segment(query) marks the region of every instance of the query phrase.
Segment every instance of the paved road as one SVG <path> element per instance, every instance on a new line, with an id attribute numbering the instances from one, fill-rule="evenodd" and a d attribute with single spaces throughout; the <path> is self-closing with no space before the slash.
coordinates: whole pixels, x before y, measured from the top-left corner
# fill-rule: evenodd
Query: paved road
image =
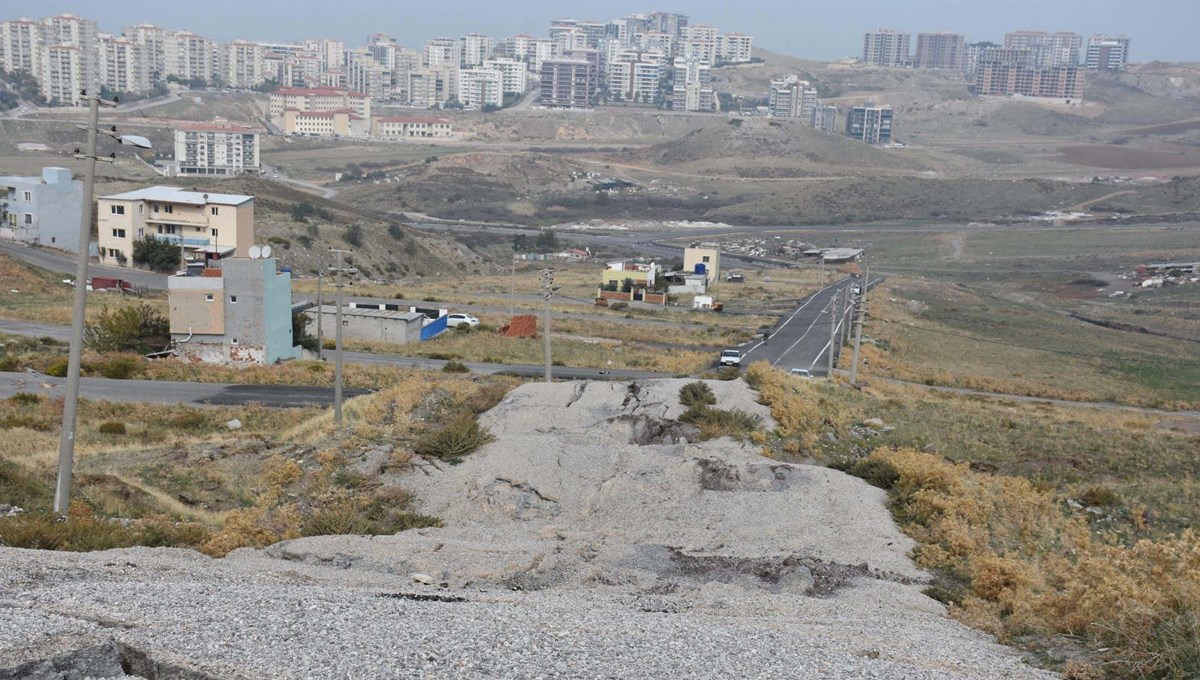
<path id="1" fill-rule="evenodd" d="M 73 256 L 49 249 L 24 245 L 10 241 L 0 240 L 0 251 L 33 265 L 50 271 L 68 275 L 67 278 L 73 278 L 76 271 L 76 264 Z M 92 263 L 89 267 L 89 276 L 98 276 L 118 278 L 128 281 L 135 286 L 152 289 L 165 290 L 167 285 L 166 275 L 129 268 L 114 267 Z"/>
<path id="2" fill-rule="evenodd" d="M 281 385 L 238 385 L 149 380 L 121 380 L 81 377 L 80 396 L 85 399 L 124 402 L 137 402 L 231 406 L 257 404 L 273 408 L 326 407 L 333 405 L 333 388 Z M 38 374 L 5 372 L 0 374 L 0 398 L 7 398 L 19 392 L 37 393 L 60 397 L 65 395 L 67 380 Z M 347 398 L 367 393 L 367 391 L 346 389 L 345 394 Z"/>
<path id="3" fill-rule="evenodd" d="M 834 283 L 803 300 L 799 306 L 784 318 L 771 330 L 768 338 L 756 340 L 744 346 L 743 367 L 757 361 L 768 361 L 771 365 L 787 369 L 800 368 L 811 370 L 814 375 L 825 375 L 830 341 L 830 328 L 836 320 L 839 341 L 844 338 L 849 326 L 845 291 L 858 283 L 859 279 L 848 277 Z"/>

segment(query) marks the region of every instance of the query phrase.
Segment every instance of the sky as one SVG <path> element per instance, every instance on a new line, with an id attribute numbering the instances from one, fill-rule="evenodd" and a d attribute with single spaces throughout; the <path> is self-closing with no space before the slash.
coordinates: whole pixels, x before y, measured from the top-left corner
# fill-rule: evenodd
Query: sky
<path id="1" fill-rule="evenodd" d="M 408 47 L 419 47 L 427 38 L 480 32 L 499 38 L 522 32 L 544 35 L 550 19 L 564 17 L 610 20 L 629 13 L 662 10 L 688 14 L 694 22 L 755 36 L 755 47 L 804 58 L 830 60 L 859 55 L 864 31 L 883 27 L 907 31 L 948 31 L 966 34 L 968 42 L 987 40 L 1001 42 L 1006 31 L 1023 29 L 1093 33 L 1126 33 L 1132 37 L 1131 61 L 1200 61 L 1200 42 L 1193 38 L 1200 26 L 1200 3 L 1196 0 L 823 0 L 742 0 L 591 0 L 441 0 L 432 3 L 409 0 L 99 0 L 0 0 L 0 19 L 70 13 L 98 20 L 101 31 L 119 33 L 123 26 L 146 22 L 172 29 L 187 29 L 223 41 L 239 38 L 269 41 L 287 41 L 326 37 L 344 40 L 349 47 L 364 44 L 367 34 L 386 32 Z"/>

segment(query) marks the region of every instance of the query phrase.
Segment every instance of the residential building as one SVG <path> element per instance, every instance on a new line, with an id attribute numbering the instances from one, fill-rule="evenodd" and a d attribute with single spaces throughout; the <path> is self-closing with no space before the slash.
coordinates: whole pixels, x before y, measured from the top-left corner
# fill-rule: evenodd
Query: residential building
<path id="1" fill-rule="evenodd" d="M 347 64 L 346 69 L 348 86 L 353 90 L 363 94 L 373 101 L 385 101 L 396 98 L 395 77 L 394 69 L 376 60 L 369 50 L 352 50 L 347 53 Z M 394 55 L 388 60 L 394 62 Z"/>
<path id="2" fill-rule="evenodd" d="M 810 121 L 810 126 L 814 128 L 825 132 L 832 133 L 837 131 L 838 108 L 833 105 L 816 105 L 812 111 Z"/>
<path id="3" fill-rule="evenodd" d="M 684 249 L 684 271 L 697 274 L 704 274 L 706 278 L 706 284 L 710 285 L 719 280 L 720 272 L 720 245 L 712 242 L 698 242 L 691 244 Z"/>
<path id="4" fill-rule="evenodd" d="M 98 41 L 98 63 L 101 85 L 117 92 L 141 93 L 147 91 L 152 87 L 147 62 L 143 57 L 145 48 L 126 38 L 114 36 L 110 34 L 100 34 Z"/>
<path id="5" fill-rule="evenodd" d="M 538 105 L 549 108 L 580 109 L 589 109 L 593 108 L 592 93 L 597 89 L 597 71 L 595 65 L 583 58 L 559 58 L 542 61 L 540 88 Z"/>
<path id="6" fill-rule="evenodd" d="M 1079 66 L 1082 47 L 1082 36 L 1072 32 L 1060 32 L 1052 33 L 1041 31 L 1020 30 L 1006 34 L 1004 44 L 1008 48 L 1027 48 L 1033 52 L 1033 66 L 1039 69 Z"/>
<path id="7" fill-rule="evenodd" d="M 669 35 L 676 39 L 681 36 L 683 30 L 689 23 L 689 18 L 687 15 L 665 12 L 652 12 L 648 16 L 651 23 L 651 32 L 656 32 Z"/>
<path id="8" fill-rule="evenodd" d="M 102 263 L 126 266 L 132 263 L 134 242 L 139 238 L 147 236 L 181 246 L 185 260 L 203 262 L 230 256 L 246 257 L 254 240 L 254 196 L 187 191 L 177 187 L 155 186 L 99 198 L 97 208 L 99 255 Z"/>
<path id="9" fill-rule="evenodd" d="M 166 55 L 168 36 L 168 31 L 151 24 L 144 24 L 123 28 L 122 34 L 124 38 L 139 47 L 140 68 L 145 71 L 148 82 L 151 87 L 161 84 L 166 76 Z"/>
<path id="10" fill-rule="evenodd" d="M 174 131 L 174 174 L 181 176 L 206 176 L 225 177 L 248 173 L 258 174 L 261 170 L 259 151 L 259 132 L 250 128 L 219 123 L 203 124 L 183 124 Z"/>
<path id="11" fill-rule="evenodd" d="M 963 70 L 965 75 L 972 76 L 977 72 L 978 66 L 985 54 L 994 49 L 1001 48 L 998 44 L 987 41 L 966 44 L 964 50 Z"/>
<path id="12" fill-rule="evenodd" d="M 175 351 L 185 360 L 224 364 L 273 364 L 282 360 L 299 358 L 301 352 L 292 335 L 291 272 L 277 270 L 277 260 L 273 258 L 254 259 L 239 256 L 213 262 L 213 267 L 168 277 L 169 325 Z"/>
<path id="13" fill-rule="evenodd" d="M 262 45 L 244 40 L 236 40 L 223 46 L 219 49 L 217 81 L 225 86 L 242 89 L 249 89 L 262 84 L 266 79 L 264 72 L 264 58 L 266 50 Z"/>
<path id="14" fill-rule="evenodd" d="M 917 37 L 917 46 L 914 58 L 914 65 L 919 68 L 962 70 L 964 61 L 965 41 L 964 35 L 952 33 L 919 33 Z"/>
<path id="15" fill-rule="evenodd" d="M 812 112 L 818 104 L 817 97 L 817 91 L 811 87 L 809 81 L 802 80 L 797 76 L 793 75 L 782 79 L 773 79 L 770 83 L 770 90 L 768 94 L 768 107 L 772 116 L 800 118 L 807 123 L 811 121 Z"/>
<path id="16" fill-rule="evenodd" d="M 717 111 L 719 107 L 715 89 L 712 83 L 711 66 L 695 55 L 688 57 L 677 57 L 674 61 L 674 81 L 672 91 L 672 110 L 711 113 Z"/>
<path id="17" fill-rule="evenodd" d="M 659 104 L 662 99 L 662 82 L 665 75 L 666 54 L 659 52 L 645 52 L 630 50 L 620 53 L 606 64 L 608 97 L 613 100 L 651 104 Z"/>
<path id="18" fill-rule="evenodd" d="M 718 59 L 718 28 L 697 24 L 685 26 L 680 29 L 680 52 L 685 58 L 689 56 L 709 65 L 717 63 Z"/>
<path id="19" fill-rule="evenodd" d="M 489 70 L 498 71 L 501 75 L 501 88 L 504 94 L 517 94 L 524 93 L 528 88 L 528 69 L 525 62 L 510 58 L 493 58 L 483 61 L 482 68 Z"/>
<path id="20" fill-rule="evenodd" d="M 606 267 L 602 274 L 602 288 L 609 289 L 614 288 L 619 289 L 627 285 L 648 288 L 654 286 L 657 276 L 661 269 L 658 265 L 652 262 L 648 263 L 623 261 L 606 262 Z M 625 284 L 627 280 L 631 284 Z"/>
<path id="21" fill-rule="evenodd" d="M 846 135 L 858 140 L 875 145 L 889 145 L 892 140 L 892 131 L 893 109 L 889 106 L 880 106 L 867 105 L 851 107 L 847 115 L 846 126 Z"/>
<path id="22" fill-rule="evenodd" d="M 425 116 L 396 116 L 377 118 L 372 121 L 372 137 L 385 140 L 400 140 L 416 138 L 449 138 L 453 136 L 452 123 L 447 119 Z"/>
<path id="23" fill-rule="evenodd" d="M 906 66 L 910 61 L 910 35 L 891 29 L 879 29 L 864 34 L 862 62 L 876 66 L 893 67 Z"/>
<path id="24" fill-rule="evenodd" d="M 58 167 L 45 167 L 40 176 L 0 176 L 0 206 L 5 217 L 0 223 L 0 237 L 78 253 L 83 190 L 81 181 L 73 180 L 70 169 Z"/>
<path id="25" fill-rule="evenodd" d="M 753 37 L 739 33 L 733 32 L 718 37 L 718 61 L 726 63 L 748 63 L 752 60 Z"/>
<path id="26" fill-rule="evenodd" d="M 285 111 L 290 109 L 301 112 L 323 112 L 348 109 L 361 118 L 370 118 L 372 100 L 365 94 L 337 88 L 282 88 L 271 93 L 269 108 L 271 118 L 278 121 L 282 119 Z"/>
<path id="27" fill-rule="evenodd" d="M 79 71 L 78 81 L 88 88 L 93 87 L 98 82 L 99 74 L 97 62 L 97 43 L 98 37 L 97 22 L 70 14 L 61 14 L 43 19 L 45 30 L 44 38 L 46 46 L 72 47 L 77 50 L 76 55 Z M 78 105 L 78 96 L 70 100 L 72 105 Z M 66 104 L 69 100 L 59 96 L 58 100 Z"/>
<path id="28" fill-rule="evenodd" d="M 1059 99 L 1069 103 L 1078 103 L 1082 101 L 1084 82 L 1083 72 L 1077 67 L 1063 67 L 1040 69 L 1020 64 L 1006 63 L 988 60 L 981 63 L 976 73 L 975 86 L 976 94 L 983 96 L 1015 96 L 1038 97 Z"/>
<path id="29" fill-rule="evenodd" d="M 45 29 L 41 22 L 27 18 L 0 22 L 0 68 L 10 72 L 20 71 L 39 77 L 42 70 L 42 63 L 45 44 Z"/>
<path id="30" fill-rule="evenodd" d="M 492 37 L 476 33 L 472 33 L 461 38 L 461 60 L 459 65 L 463 68 L 476 68 L 482 66 L 486 60 L 491 59 L 495 50 L 495 42 Z"/>
<path id="31" fill-rule="evenodd" d="M 416 343 L 422 340 L 422 330 L 428 318 L 425 314 L 409 308 L 402 309 L 359 307 L 353 304 L 342 308 L 342 338 L 394 344 L 403 344 Z M 328 327 L 336 327 L 337 319 L 337 305 L 323 305 L 305 310 L 305 314 L 313 323 L 319 319 Z"/>
<path id="32" fill-rule="evenodd" d="M 215 68 L 217 61 L 217 47 L 215 42 L 209 38 L 186 31 L 168 32 L 164 52 L 164 78 L 172 76 L 185 81 L 191 80 L 206 83 L 213 83 L 216 75 Z"/>
<path id="33" fill-rule="evenodd" d="M 49 45 L 44 50 L 44 55 L 39 82 L 41 94 L 51 105 L 70 106 L 79 106 L 83 104 L 83 91 L 88 87 L 84 72 L 84 57 L 82 49 L 71 45 Z"/>
<path id="34" fill-rule="evenodd" d="M 423 65 L 427 67 L 450 66 L 456 68 L 460 66 L 462 59 L 462 45 L 457 39 L 445 37 L 439 37 L 427 41 L 424 47 L 423 60 Z"/>
<path id="35" fill-rule="evenodd" d="M 1126 69 L 1128 61 L 1130 38 L 1125 35 L 1093 35 L 1088 39 L 1086 58 L 1086 68 L 1090 70 L 1119 71 Z"/>
<path id="36" fill-rule="evenodd" d="M 501 107 L 503 103 L 503 91 L 502 74 L 499 70 L 483 69 L 460 69 L 459 74 L 457 96 L 459 102 L 466 110 L 479 110 L 485 107 Z"/>
<path id="37" fill-rule="evenodd" d="M 304 136 L 333 137 L 364 137 L 369 135 L 370 119 L 360 116 L 351 109 L 343 109 L 328 111 L 298 111 L 290 109 L 285 111 L 279 126 L 285 134 L 292 134 Z"/>

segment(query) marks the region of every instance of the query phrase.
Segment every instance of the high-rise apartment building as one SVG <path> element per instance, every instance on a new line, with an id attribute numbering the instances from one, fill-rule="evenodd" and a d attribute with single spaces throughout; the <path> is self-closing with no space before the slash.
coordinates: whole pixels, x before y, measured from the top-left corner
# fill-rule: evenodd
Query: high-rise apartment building
<path id="1" fill-rule="evenodd" d="M 41 65 L 44 57 L 45 37 L 45 29 L 41 22 L 26 18 L 0 22 L 0 68 L 10 72 L 20 71 L 38 77 L 42 70 Z"/>
<path id="2" fill-rule="evenodd" d="M 662 83 L 665 73 L 666 55 L 660 52 L 644 52 L 636 50 L 625 50 L 607 62 L 607 89 L 609 98 L 618 101 L 652 104 L 660 103 L 662 99 Z"/>
<path id="3" fill-rule="evenodd" d="M 1082 71 L 1076 66 L 1040 69 L 1017 63 L 1006 63 L 985 58 L 978 68 L 975 81 L 976 94 L 984 96 L 1015 96 L 1038 97 L 1059 99 L 1069 103 L 1077 103 L 1082 100 L 1084 80 Z"/>
<path id="4" fill-rule="evenodd" d="M 187 31 L 169 32 L 164 50 L 165 72 L 164 77 L 173 76 L 182 80 L 194 80 L 212 84 L 216 75 L 217 51 L 216 43 L 212 39 Z"/>
<path id="5" fill-rule="evenodd" d="M 574 58 L 563 57 L 554 59 L 547 59 L 542 62 L 540 89 L 538 105 L 549 108 L 576 109 L 592 109 L 592 94 L 597 88 L 597 68 L 587 59 L 582 57 Z"/>
<path id="6" fill-rule="evenodd" d="M 494 58 L 483 61 L 482 68 L 497 71 L 501 74 L 502 91 L 507 94 L 524 93 L 528 87 L 528 72 L 527 65 L 522 61 L 510 58 Z"/>
<path id="7" fill-rule="evenodd" d="M 862 62 L 870 65 L 890 67 L 905 66 L 910 60 L 910 35 L 891 29 L 879 29 L 864 34 Z"/>
<path id="8" fill-rule="evenodd" d="M 89 87 L 84 75 L 84 58 L 82 49 L 71 45 L 48 45 L 45 49 L 39 81 L 41 94 L 51 105 L 70 106 L 79 106 L 83 103 L 82 92 Z"/>
<path id="9" fill-rule="evenodd" d="M 1032 51 L 1035 67 L 1040 69 L 1077 66 L 1080 62 L 1082 43 L 1082 36 L 1072 32 L 1051 32 L 1023 30 L 1007 33 L 1005 37 L 1004 46 L 1010 48 L 1026 48 Z"/>
<path id="10" fill-rule="evenodd" d="M 727 63 L 749 63 L 752 57 L 753 37 L 739 33 L 734 32 L 718 36 L 718 60 Z"/>
<path id="11" fill-rule="evenodd" d="M 917 46 L 914 58 L 914 65 L 919 68 L 962 70 L 964 61 L 965 39 L 963 35 L 952 33 L 919 33 L 917 37 Z"/>
<path id="12" fill-rule="evenodd" d="M 61 14 L 42 20 L 45 27 L 45 43 L 47 47 L 56 46 L 72 47 L 76 49 L 80 72 L 78 80 L 86 88 L 92 88 L 98 84 L 99 74 L 97 62 L 97 41 L 98 37 L 97 22 L 70 14 Z M 79 100 L 77 96 L 70 98 L 72 105 L 78 104 Z M 68 103 L 67 99 L 59 98 L 59 102 Z"/>
<path id="13" fill-rule="evenodd" d="M 801 118 L 806 123 L 810 122 L 813 109 L 818 105 L 817 92 L 808 81 L 801 79 L 797 76 L 793 75 L 782 79 L 775 79 L 770 82 L 770 89 L 768 95 L 768 107 L 772 116 L 781 117 Z"/>
<path id="14" fill-rule="evenodd" d="M 462 60 L 462 44 L 456 39 L 445 37 L 438 37 L 427 41 L 424 47 L 423 60 L 423 65 L 427 67 L 450 66 L 459 67 Z"/>
<path id="15" fill-rule="evenodd" d="M 243 40 L 236 40 L 220 47 L 219 51 L 217 80 L 223 85 L 229 87 L 247 89 L 258 86 L 266 80 L 264 73 L 264 64 L 265 48 L 261 44 Z"/>
<path id="16" fill-rule="evenodd" d="M 680 44 L 679 48 L 682 56 L 693 57 L 703 63 L 714 64 L 718 61 L 719 34 L 717 28 L 699 24 L 686 26 L 681 28 Z"/>
<path id="17" fill-rule="evenodd" d="M 461 38 L 461 58 L 460 67 L 465 68 L 476 68 L 480 66 L 488 59 L 492 58 L 495 48 L 495 40 L 489 36 L 476 33 L 472 33 Z"/>
<path id="18" fill-rule="evenodd" d="M 147 61 L 144 57 L 145 48 L 126 38 L 100 33 L 98 40 L 98 66 L 101 85 L 117 92 L 139 93 L 148 91 L 151 86 Z"/>
<path id="19" fill-rule="evenodd" d="M 677 57 L 674 61 L 674 80 L 672 92 L 672 110 L 712 113 L 718 111 L 719 103 L 712 82 L 711 65 L 695 53 L 690 56 Z"/>
<path id="20" fill-rule="evenodd" d="M 145 23 L 123 29 L 122 35 L 126 40 L 139 47 L 139 58 L 142 62 L 140 68 L 145 71 L 147 81 L 151 87 L 162 84 L 166 77 L 166 53 L 169 32 L 152 24 Z"/>
<path id="21" fill-rule="evenodd" d="M 479 110 L 489 106 L 500 107 L 503 103 L 503 75 L 499 70 L 481 69 L 460 69 L 458 78 L 457 97 L 460 104 L 467 110 Z"/>
<path id="22" fill-rule="evenodd" d="M 209 176 L 222 177 L 250 173 L 257 174 L 261 168 L 259 154 L 259 133 L 251 128 L 218 123 L 204 124 L 184 124 L 174 131 L 174 174 L 181 176 Z"/>
<path id="23" fill-rule="evenodd" d="M 867 106 L 853 106 L 848 113 L 845 128 L 847 136 L 873 145 L 887 145 L 891 143 L 892 133 L 893 109 L 889 106 Z"/>
<path id="24" fill-rule="evenodd" d="M 986 41 L 969 43 L 965 46 L 964 51 L 963 71 L 967 76 L 972 76 L 976 73 L 978 65 L 984 55 L 990 50 L 1001 47 L 998 44 Z"/>
<path id="25" fill-rule="evenodd" d="M 1086 68 L 1090 70 L 1118 71 L 1126 69 L 1128 61 L 1130 38 L 1125 35 L 1092 35 L 1088 41 L 1086 59 Z"/>

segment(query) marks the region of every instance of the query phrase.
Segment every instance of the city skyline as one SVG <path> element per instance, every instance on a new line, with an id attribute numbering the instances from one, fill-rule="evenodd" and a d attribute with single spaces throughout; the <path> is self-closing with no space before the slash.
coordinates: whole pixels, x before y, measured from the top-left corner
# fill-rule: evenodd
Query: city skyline
<path id="1" fill-rule="evenodd" d="M 959 0 L 923 0 L 903 3 L 869 0 L 870 11 L 853 11 L 837 6 L 798 7 L 774 0 L 736 8 L 710 0 L 698 0 L 673 6 L 649 7 L 638 0 L 623 0 L 603 5 L 569 0 L 555 4 L 553 10 L 531 0 L 514 0 L 501 6 L 466 0 L 442 4 L 437 13 L 406 12 L 378 0 L 361 0 L 355 13 L 330 17 L 325 5 L 306 0 L 249 3 L 216 0 L 200 5 L 167 6 L 148 0 L 48 2 L 32 7 L 26 2 L 0 0 L 0 19 L 68 12 L 97 20 L 101 31 L 119 33 L 123 27 L 148 22 L 165 28 L 191 30 L 217 40 L 293 41 L 308 38 L 330 38 L 361 45 L 372 32 L 387 32 L 403 45 L 416 46 L 433 37 L 481 32 L 498 38 L 524 32 L 543 36 L 551 19 L 569 16 L 607 21 L 629 13 L 661 9 L 690 15 L 695 23 L 709 24 L 755 36 L 756 45 L 773 52 L 811 59 L 828 60 L 857 56 L 863 31 L 886 27 L 906 32 L 943 31 L 963 33 L 969 41 L 1002 39 L 1004 32 L 1025 29 L 1095 33 L 1127 33 L 1137 38 L 1131 61 L 1200 61 L 1200 51 L 1188 38 L 1188 23 L 1169 19 L 1187 15 L 1190 4 L 1185 0 L 1154 0 L 1136 5 L 1112 0 L 1039 2 L 1028 0 L 1000 0 L 984 6 Z M 1147 12 L 1147 3 L 1159 11 Z"/>

